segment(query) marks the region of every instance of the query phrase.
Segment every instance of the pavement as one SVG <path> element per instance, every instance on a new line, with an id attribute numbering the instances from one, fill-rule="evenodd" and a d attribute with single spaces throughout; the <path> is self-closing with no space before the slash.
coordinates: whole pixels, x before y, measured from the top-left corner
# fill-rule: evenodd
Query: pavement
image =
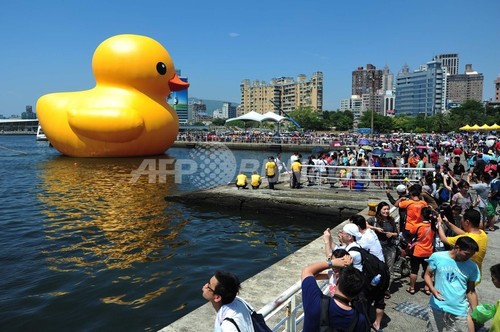
<path id="1" fill-rule="evenodd" d="M 281 214 L 286 214 L 291 210 L 312 213 L 323 211 L 317 220 L 331 228 L 334 234 L 346 221 L 338 225 L 332 224 L 328 214 L 338 212 L 341 207 L 348 207 L 358 211 L 367 217 L 369 202 L 387 201 L 384 191 L 357 192 L 342 188 L 332 189 L 320 189 L 313 187 L 306 187 L 296 190 L 290 188 L 287 183 L 278 184 L 278 190 L 261 189 L 257 190 L 238 190 L 231 185 L 184 196 L 170 196 L 165 199 L 202 204 L 228 204 L 234 208 L 252 208 L 252 206 L 266 206 L 274 210 L 279 208 Z M 242 283 L 242 291 L 240 295 L 250 302 L 255 308 L 259 309 L 272 302 L 282 293 L 300 280 L 300 272 L 303 266 L 324 259 L 324 244 L 321 233 L 314 241 Z M 383 331 L 397 331 L 424 330 L 426 325 L 425 312 L 430 296 L 420 291 L 412 295 L 405 291 L 408 286 L 409 277 L 395 280 L 391 289 L 392 295 L 386 302 L 385 314 L 382 323 Z M 491 266 L 500 262 L 500 258 L 497 253 L 500 252 L 500 230 L 488 233 L 489 239 L 487 252 L 483 264 L 482 281 L 477 288 L 480 303 L 495 303 L 500 297 L 500 292 L 492 284 L 489 271 Z M 211 305 L 207 303 L 161 330 L 166 332 L 197 331 L 212 331 L 215 312 Z M 415 289 L 423 289 L 423 280 L 420 275 Z M 237 197 L 231 200 L 227 197 Z M 350 211 L 350 216 L 356 211 Z M 489 322 L 484 326 L 489 327 Z"/>

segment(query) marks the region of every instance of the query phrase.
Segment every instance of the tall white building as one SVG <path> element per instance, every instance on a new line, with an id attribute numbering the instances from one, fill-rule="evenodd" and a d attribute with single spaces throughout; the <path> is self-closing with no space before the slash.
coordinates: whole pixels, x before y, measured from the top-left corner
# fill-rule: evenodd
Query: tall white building
<path id="1" fill-rule="evenodd" d="M 386 65 L 383 70 L 382 73 L 382 89 L 384 92 L 390 90 L 392 91 L 394 87 L 394 76 L 390 71 L 389 67 Z"/>
<path id="2" fill-rule="evenodd" d="M 356 127 L 357 124 L 362 114 L 362 110 L 363 102 L 362 98 L 358 95 L 352 95 L 351 98 L 347 99 L 342 99 L 340 103 L 340 111 L 344 111 L 348 110 L 352 111 L 354 118 L 354 123 Z"/>

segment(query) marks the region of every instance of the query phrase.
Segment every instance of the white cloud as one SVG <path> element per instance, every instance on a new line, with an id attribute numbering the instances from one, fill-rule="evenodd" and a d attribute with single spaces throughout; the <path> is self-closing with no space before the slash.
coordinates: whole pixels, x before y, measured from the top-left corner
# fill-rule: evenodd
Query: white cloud
<path id="1" fill-rule="evenodd" d="M 240 36 L 240 34 L 239 33 L 231 32 L 229 34 L 230 37 L 235 38 Z"/>

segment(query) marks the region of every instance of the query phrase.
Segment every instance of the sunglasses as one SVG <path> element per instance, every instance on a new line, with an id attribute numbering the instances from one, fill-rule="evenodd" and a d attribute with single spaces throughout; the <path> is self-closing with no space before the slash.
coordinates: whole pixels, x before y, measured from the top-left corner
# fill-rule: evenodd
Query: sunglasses
<path id="1" fill-rule="evenodd" d="M 210 282 L 209 280 L 206 284 L 207 289 L 211 291 L 213 293 L 215 293 L 214 288 L 213 290 L 210 286 Z"/>

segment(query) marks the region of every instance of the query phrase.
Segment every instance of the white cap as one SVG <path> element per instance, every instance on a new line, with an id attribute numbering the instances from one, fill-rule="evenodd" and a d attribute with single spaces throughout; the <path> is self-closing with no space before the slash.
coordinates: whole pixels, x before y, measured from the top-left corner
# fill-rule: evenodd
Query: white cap
<path id="1" fill-rule="evenodd" d="M 399 193 L 405 193 L 407 188 L 404 184 L 401 184 L 396 187 L 396 191 Z"/>
<path id="2" fill-rule="evenodd" d="M 352 223 L 349 223 L 343 226 L 343 231 L 348 234 L 354 237 L 355 239 L 356 240 L 360 238 L 362 236 L 359 230 L 358 226 Z"/>

